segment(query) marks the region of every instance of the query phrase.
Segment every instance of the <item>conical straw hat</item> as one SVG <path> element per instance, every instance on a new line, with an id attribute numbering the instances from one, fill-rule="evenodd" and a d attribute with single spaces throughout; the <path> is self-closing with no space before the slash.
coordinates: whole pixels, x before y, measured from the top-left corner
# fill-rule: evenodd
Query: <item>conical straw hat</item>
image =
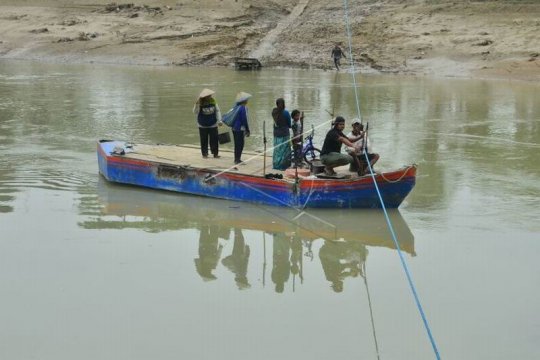
<path id="1" fill-rule="evenodd" d="M 252 95 L 248 93 L 244 92 L 239 92 L 236 97 L 236 98 L 235 102 L 238 103 L 244 102 L 245 101 L 252 97 Z"/>
<path id="2" fill-rule="evenodd" d="M 204 88 L 199 95 L 199 98 L 202 98 L 215 94 L 215 91 L 214 91 L 210 89 Z"/>

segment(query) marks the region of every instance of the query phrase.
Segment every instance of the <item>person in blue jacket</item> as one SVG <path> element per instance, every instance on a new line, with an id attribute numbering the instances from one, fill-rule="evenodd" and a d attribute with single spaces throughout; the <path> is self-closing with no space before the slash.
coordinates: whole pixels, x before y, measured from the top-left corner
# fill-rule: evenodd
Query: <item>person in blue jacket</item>
<path id="1" fill-rule="evenodd" d="M 237 94 L 235 102 L 238 109 L 234 120 L 232 124 L 232 129 L 234 141 L 234 164 L 241 164 L 242 162 L 241 158 L 242 154 L 244 148 L 245 138 L 250 136 L 249 124 L 248 119 L 248 111 L 247 104 L 252 95 L 244 92 L 241 92 Z"/>

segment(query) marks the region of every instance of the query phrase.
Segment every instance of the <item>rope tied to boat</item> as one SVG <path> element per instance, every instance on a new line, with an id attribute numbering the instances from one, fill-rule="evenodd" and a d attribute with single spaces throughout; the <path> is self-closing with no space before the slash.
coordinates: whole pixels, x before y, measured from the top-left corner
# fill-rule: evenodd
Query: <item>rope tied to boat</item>
<path id="1" fill-rule="evenodd" d="M 376 191 L 387 223 L 388 228 L 392 236 L 392 239 L 395 245 L 404 271 L 416 304 L 420 314 L 430 342 L 435 355 L 436 359 L 440 360 L 440 355 L 422 306 L 414 284 L 413 280 L 402 252 L 393 227 L 389 217 L 380 191 L 366 150 L 364 152 L 364 156 Z M 349 17 L 349 11 L 348 0 L 343 0 L 345 21 L 349 50 L 349 59 L 355 92 L 355 96 L 357 107 L 358 118 L 361 119 L 360 106 L 358 98 L 358 93 L 356 83 L 354 61 L 351 41 L 352 37 L 350 28 Z M 407 172 L 405 170 L 403 177 Z"/>
<path id="2" fill-rule="evenodd" d="M 376 174 L 377 175 L 381 176 L 382 179 L 389 183 L 395 183 L 399 182 L 407 175 L 408 171 L 412 168 L 416 168 L 416 164 L 412 164 L 414 165 L 408 166 L 406 168 L 398 179 L 394 180 L 391 180 L 385 177 L 384 173 Z"/>

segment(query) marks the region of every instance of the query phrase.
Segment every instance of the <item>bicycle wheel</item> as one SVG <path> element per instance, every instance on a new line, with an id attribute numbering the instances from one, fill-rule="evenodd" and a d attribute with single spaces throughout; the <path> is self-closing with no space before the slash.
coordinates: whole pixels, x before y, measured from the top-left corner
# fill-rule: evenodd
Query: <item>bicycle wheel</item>
<path id="1" fill-rule="evenodd" d="M 304 155 L 304 159 L 307 163 L 311 165 L 311 163 L 315 160 L 320 158 L 320 150 L 316 148 L 313 148 L 305 153 Z"/>

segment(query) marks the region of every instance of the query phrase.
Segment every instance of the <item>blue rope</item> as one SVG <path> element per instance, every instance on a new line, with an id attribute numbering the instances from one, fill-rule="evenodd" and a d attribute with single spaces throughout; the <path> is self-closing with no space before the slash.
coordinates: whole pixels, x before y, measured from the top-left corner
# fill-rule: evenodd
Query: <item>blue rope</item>
<path id="1" fill-rule="evenodd" d="M 439 352 L 426 317 L 421 304 L 413 281 L 406 262 L 400 247 L 394 230 L 388 215 L 387 210 L 384 204 L 379 188 L 375 179 L 375 176 L 368 158 L 367 151 L 364 151 L 364 156 L 368 165 L 372 179 L 384 213 L 387 224 L 392 236 L 393 241 L 396 247 L 402 266 L 404 270 L 410 287 L 414 297 L 415 302 L 419 311 L 426 330 L 434 352 L 437 359 L 440 360 Z"/>
<path id="2" fill-rule="evenodd" d="M 367 164 L 382 208 L 385 216 L 386 222 L 392 236 L 393 241 L 395 245 L 403 268 L 413 295 L 415 302 L 420 314 L 426 330 L 434 352 L 437 359 L 440 360 L 440 355 L 436 344 L 426 317 L 419 299 L 413 280 L 402 252 L 393 227 L 376 181 L 374 173 L 369 160 L 366 147 L 364 152 L 364 156 Z M 352 70 L 353 80 L 355 88 L 355 94 L 358 114 L 360 117 L 360 110 L 354 72 L 354 63 L 352 55 L 351 36 L 348 12 L 348 0 L 343 0 L 345 9 L 346 27 L 348 38 L 350 62 Z"/>
<path id="3" fill-rule="evenodd" d="M 350 29 L 347 0 L 344 0 L 346 28 L 348 35 L 349 60 L 351 68 L 355 97 L 357 112 L 360 122 L 362 123 L 360 108 L 360 103 L 359 96 L 357 88 L 355 73 L 355 69 L 353 57 L 352 53 L 352 49 Z"/>

